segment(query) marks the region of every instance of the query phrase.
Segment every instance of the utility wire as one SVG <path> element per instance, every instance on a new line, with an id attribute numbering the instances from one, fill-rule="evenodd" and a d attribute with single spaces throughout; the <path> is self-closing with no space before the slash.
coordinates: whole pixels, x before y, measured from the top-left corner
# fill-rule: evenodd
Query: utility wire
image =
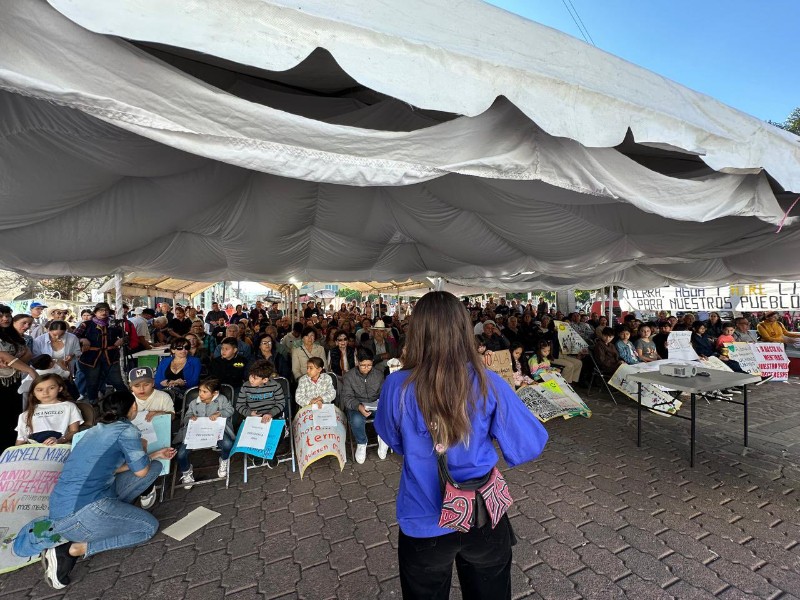
<path id="1" fill-rule="evenodd" d="M 595 46 L 595 44 L 578 13 L 571 0 L 569 0 L 569 6 L 567 3 L 568 0 L 562 0 L 562 3 L 569 14 L 580 33 L 586 43 L 590 43 Z M 569 9 L 571 5 L 572 9 Z"/>

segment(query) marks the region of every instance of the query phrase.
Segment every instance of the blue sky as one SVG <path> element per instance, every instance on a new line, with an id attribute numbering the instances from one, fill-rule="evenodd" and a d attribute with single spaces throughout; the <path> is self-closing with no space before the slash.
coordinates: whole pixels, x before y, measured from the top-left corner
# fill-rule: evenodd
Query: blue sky
<path id="1" fill-rule="evenodd" d="M 800 0 L 571 0 L 598 47 L 762 119 L 782 122 L 794 108 L 800 106 Z M 487 0 L 492 4 L 582 39 L 578 29 L 561 0 Z"/>

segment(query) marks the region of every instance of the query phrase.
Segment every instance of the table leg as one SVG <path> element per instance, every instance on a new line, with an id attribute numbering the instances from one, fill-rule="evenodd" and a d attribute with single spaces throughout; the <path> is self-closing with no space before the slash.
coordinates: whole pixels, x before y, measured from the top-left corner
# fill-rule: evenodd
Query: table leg
<path id="1" fill-rule="evenodd" d="M 690 438 L 690 467 L 694 467 L 695 451 L 695 438 L 696 408 L 696 394 L 692 392 L 691 397 L 691 415 Z"/>
<path id="2" fill-rule="evenodd" d="M 743 384 L 743 395 L 744 417 L 744 446 L 747 447 L 748 445 L 748 401 L 747 386 Z"/>
<path id="3" fill-rule="evenodd" d="M 641 418 L 642 396 L 642 383 L 638 381 L 637 410 L 637 446 L 640 447 L 641 445 Z"/>

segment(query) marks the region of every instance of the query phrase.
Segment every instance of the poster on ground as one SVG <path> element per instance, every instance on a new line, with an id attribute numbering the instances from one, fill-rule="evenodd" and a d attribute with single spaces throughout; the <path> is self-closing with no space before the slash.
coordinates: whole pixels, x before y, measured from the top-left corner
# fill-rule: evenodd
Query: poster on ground
<path id="1" fill-rule="evenodd" d="M 658 370 L 658 363 L 666 364 L 673 361 L 656 361 L 649 363 L 632 365 L 624 364 L 620 366 L 609 381 L 609 385 L 617 389 L 636 402 L 638 402 L 638 383 L 628 380 L 629 376 L 637 373 Z M 649 408 L 653 408 L 660 412 L 656 414 L 675 414 L 681 406 L 681 402 L 659 387 L 651 384 L 642 384 L 642 406 Z"/>
<path id="2" fill-rule="evenodd" d="M 588 351 L 588 343 L 571 327 L 569 323 L 563 322 L 556 322 L 556 328 L 558 340 L 563 354 L 576 355 L 583 351 Z"/>
<path id="3" fill-rule="evenodd" d="M 560 417 L 567 419 L 577 416 L 591 417 L 591 411 L 583 401 L 563 379 L 559 374 L 546 374 L 549 376 L 543 383 L 525 386 L 517 390 L 517 394 L 530 411 L 542 422 L 546 422 L 553 418 Z"/>
<path id="4" fill-rule="evenodd" d="M 297 413 L 292 424 L 292 433 L 294 437 L 294 446 L 301 479 L 305 470 L 309 465 L 326 456 L 336 456 L 342 471 L 346 460 L 346 448 L 345 444 L 347 420 L 341 410 L 334 406 L 336 422 L 333 426 L 322 426 L 315 423 L 314 412 L 311 406 L 306 406 Z"/>
<path id="5" fill-rule="evenodd" d="M 37 561 L 39 557 L 21 557 L 14 554 L 12 547 L 19 530 L 36 517 L 45 516 L 49 513 L 49 499 L 71 450 L 71 445 L 61 445 L 47 446 L 36 444 L 27 444 L 6 449 L 0 456 L 0 573 L 12 571 Z"/>

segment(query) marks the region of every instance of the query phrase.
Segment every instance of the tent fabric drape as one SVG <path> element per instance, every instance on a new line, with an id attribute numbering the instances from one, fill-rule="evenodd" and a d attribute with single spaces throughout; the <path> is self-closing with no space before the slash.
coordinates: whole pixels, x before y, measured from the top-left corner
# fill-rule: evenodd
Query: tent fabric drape
<path id="1" fill-rule="evenodd" d="M 490 289 L 619 285 L 633 287 L 800 278 L 800 267 L 788 259 L 800 244 L 791 216 L 780 236 L 773 232 L 785 214 L 768 174 L 785 189 L 800 189 L 800 145 L 797 138 L 548 29 L 474 2 L 460 8 L 458 28 L 432 27 L 446 3 L 409 2 L 423 26 L 416 30 L 381 2 L 364 12 L 355 1 L 302 4 L 226 0 L 192 14 L 183 4 L 126 0 L 110 6 L 92 0 L 0 2 L 0 202 L 0 266 L 35 274 L 106 274 L 112 271 L 163 274 L 183 280 L 413 281 L 443 275 L 456 284 Z M 711 169 L 692 159 L 679 171 L 660 172 L 614 148 L 628 132 L 652 146 L 656 161 L 677 162 L 675 148 L 700 154 Z M 187 56 L 143 46 L 104 33 L 186 49 Z M 349 85 L 357 89 L 337 98 L 324 91 Z M 339 64 L 327 64 L 316 48 L 327 50 Z M 211 41 L 204 33 L 213 26 L 224 33 Z M 567 60 L 574 65 L 574 78 L 566 78 Z M 615 74 L 614 86 L 598 76 Z M 258 37 L 258 54 L 247 43 Z"/>

